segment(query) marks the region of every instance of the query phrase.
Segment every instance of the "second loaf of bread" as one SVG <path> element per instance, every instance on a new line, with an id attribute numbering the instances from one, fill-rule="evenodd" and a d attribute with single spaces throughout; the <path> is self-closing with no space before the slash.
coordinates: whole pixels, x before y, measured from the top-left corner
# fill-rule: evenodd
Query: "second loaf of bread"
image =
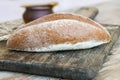
<path id="1" fill-rule="evenodd" d="M 99 24 L 85 17 L 71 14 L 52 14 L 47 16 L 46 16 L 34 21 L 23 26 L 19 29 L 14 32 L 10 37 L 7 42 L 7 47 L 10 49 L 14 50 L 27 51 L 36 52 L 53 51 L 67 50 L 84 49 L 91 48 L 102 44 L 107 43 L 110 41 L 110 35 L 106 29 Z"/>

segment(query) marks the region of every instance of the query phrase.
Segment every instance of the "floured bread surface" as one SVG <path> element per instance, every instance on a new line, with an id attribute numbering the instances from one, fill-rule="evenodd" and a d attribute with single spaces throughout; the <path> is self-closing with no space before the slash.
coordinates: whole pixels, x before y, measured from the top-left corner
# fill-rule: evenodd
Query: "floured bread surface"
<path id="1" fill-rule="evenodd" d="M 87 23 L 95 26 L 100 28 L 104 28 L 102 27 L 101 26 L 101 25 L 90 19 L 86 17 L 79 15 L 69 13 L 65 13 L 61 14 L 59 13 L 55 13 L 53 14 L 47 15 L 33 21 L 24 25 L 20 26 L 20 29 L 26 27 L 28 27 L 32 25 L 40 24 L 40 23 L 52 21 L 64 19 L 76 20 L 82 22 L 86 22 L 84 23 L 88 22 Z"/>
<path id="2" fill-rule="evenodd" d="M 7 43 L 7 47 L 13 50 L 30 51 L 37 52 L 50 51 L 54 51 L 67 50 L 82 49 L 91 48 L 108 42 L 110 41 L 110 37 L 109 33 L 105 29 L 97 27 L 86 22 L 81 22 L 77 20 L 65 19 L 61 19 L 59 20 L 51 21 L 38 24 L 29 26 L 29 27 L 22 28 L 13 33 L 9 39 L 8 39 Z"/>

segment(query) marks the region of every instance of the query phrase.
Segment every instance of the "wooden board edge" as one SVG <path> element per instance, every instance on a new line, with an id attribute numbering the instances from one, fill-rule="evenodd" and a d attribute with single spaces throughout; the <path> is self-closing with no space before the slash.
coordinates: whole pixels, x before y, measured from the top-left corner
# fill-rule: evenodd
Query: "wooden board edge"
<path id="1" fill-rule="evenodd" d="M 18 61 L 16 65 L 16 61 L 11 61 L 13 62 L 7 61 L 3 61 L 5 60 L 1 61 L 0 62 L 0 70 L 5 71 L 9 71 L 18 72 L 22 73 L 21 72 L 30 74 L 34 74 L 42 76 L 47 76 L 59 78 L 71 79 L 76 80 L 76 79 L 79 80 L 86 80 L 91 79 L 87 76 L 89 75 L 85 73 L 87 73 L 87 70 L 84 70 L 82 71 L 78 69 L 71 69 L 73 68 L 69 69 L 71 68 L 67 69 L 69 68 L 64 68 L 64 69 L 61 67 L 55 66 L 51 66 L 46 64 L 42 65 L 44 64 L 41 65 L 40 63 L 39 65 L 34 63 L 34 65 L 32 65 L 28 63 L 22 62 L 24 63 L 19 62 Z M 49 68 L 47 67 L 49 66 Z M 9 70 L 8 68 L 9 66 Z M 72 76 L 71 74 L 72 72 Z M 84 77 L 81 77 L 82 76 Z"/>

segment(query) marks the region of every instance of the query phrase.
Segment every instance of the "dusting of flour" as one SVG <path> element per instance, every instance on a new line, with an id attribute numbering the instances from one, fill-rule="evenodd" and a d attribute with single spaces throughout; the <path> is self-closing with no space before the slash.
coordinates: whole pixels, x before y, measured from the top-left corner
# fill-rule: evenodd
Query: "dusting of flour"
<path id="1" fill-rule="evenodd" d="M 74 44 L 68 43 L 67 42 L 62 44 L 49 44 L 49 45 L 44 47 L 40 46 L 36 46 L 35 48 L 27 48 L 23 50 L 25 51 L 38 52 L 53 51 L 68 50 L 83 49 L 90 48 L 106 43 L 110 41 L 103 41 L 92 39 L 93 40 L 89 40 L 84 42 L 78 42 Z M 74 24 L 78 25 L 76 24 L 80 25 L 79 24 L 86 29 L 89 29 L 89 31 L 92 30 L 90 31 L 94 30 L 98 30 L 98 31 L 102 29 L 100 28 L 99 28 L 90 24 L 85 22 L 81 22 L 76 20 L 64 19 L 60 20 L 58 20 L 47 22 L 42 23 L 30 26 L 19 30 L 20 31 L 24 29 L 24 30 L 28 30 L 29 32 L 30 33 L 35 29 L 35 27 L 39 29 L 45 28 L 46 27 L 48 29 L 52 29 L 50 30 L 55 29 L 53 30 L 60 31 L 56 29 L 58 29 L 58 27 L 60 27 L 66 26 Z M 46 34 L 44 31 L 44 33 L 40 35 L 39 33 L 33 35 L 33 34 L 29 34 L 28 38 L 29 37 L 27 42 L 32 43 L 38 44 L 37 39 L 40 37 L 38 36 L 42 36 L 46 41 L 45 34 Z M 88 33 L 86 32 L 84 31 L 84 33 Z M 20 49 L 16 49 L 14 50 L 18 50 Z M 46 43 L 47 45 L 47 40 Z M 57 26 L 58 24 L 59 26 Z M 75 34 L 74 32 L 73 34 Z M 29 44 L 28 45 L 29 47 Z"/>

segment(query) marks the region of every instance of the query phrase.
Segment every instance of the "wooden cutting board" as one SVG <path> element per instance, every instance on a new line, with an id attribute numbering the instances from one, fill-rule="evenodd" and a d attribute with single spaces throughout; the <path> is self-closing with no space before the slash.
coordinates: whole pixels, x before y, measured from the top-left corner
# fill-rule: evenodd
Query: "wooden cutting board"
<path id="1" fill-rule="evenodd" d="M 108 25 L 104 27 L 106 27 L 108 28 L 111 34 L 112 38 L 111 42 L 107 44 L 96 47 L 91 49 L 83 50 L 65 51 L 58 52 L 44 53 L 31 53 L 25 52 L 9 51 L 6 47 L 6 41 L 0 41 L 0 70 L 5 70 L 12 71 L 23 72 L 28 73 L 41 75 L 48 76 L 58 77 L 62 78 L 66 78 L 76 80 L 89 80 L 93 79 L 96 75 L 98 71 L 102 66 L 103 62 L 104 64 L 105 59 L 109 53 L 116 40 L 118 39 L 119 34 L 119 30 L 120 30 L 118 26 L 110 26 Z M 0 24 L 0 30 L 1 28 L 4 32 L 6 28 L 9 31 L 5 32 L 6 35 L 2 37 L 0 37 L 0 40 L 5 40 L 8 38 L 7 35 L 11 34 L 16 27 L 22 23 L 24 23 L 20 20 L 16 21 L 13 21 Z M 80 14 L 93 19 L 96 15 L 98 12 L 99 11 L 95 8 L 89 8 L 84 7 L 77 10 L 75 13 Z"/>
<path id="2" fill-rule="evenodd" d="M 37 74 L 47 76 L 58 77 L 62 78 L 66 78 L 76 80 L 89 80 L 93 79 L 96 75 L 98 71 L 102 66 L 103 62 L 104 64 L 105 59 L 109 53 L 116 40 L 117 40 L 119 35 L 120 29 L 118 26 L 106 26 L 108 29 L 112 37 L 111 38 L 111 42 L 107 44 L 102 45 L 91 49 L 82 50 L 78 50 L 64 51 L 59 52 L 41 53 L 36 53 L 13 51 L 9 51 L 6 47 L 6 41 L 1 41 L 0 44 L 0 68 L 1 70 L 5 70 L 21 72 L 29 73 L 33 74 Z"/>

